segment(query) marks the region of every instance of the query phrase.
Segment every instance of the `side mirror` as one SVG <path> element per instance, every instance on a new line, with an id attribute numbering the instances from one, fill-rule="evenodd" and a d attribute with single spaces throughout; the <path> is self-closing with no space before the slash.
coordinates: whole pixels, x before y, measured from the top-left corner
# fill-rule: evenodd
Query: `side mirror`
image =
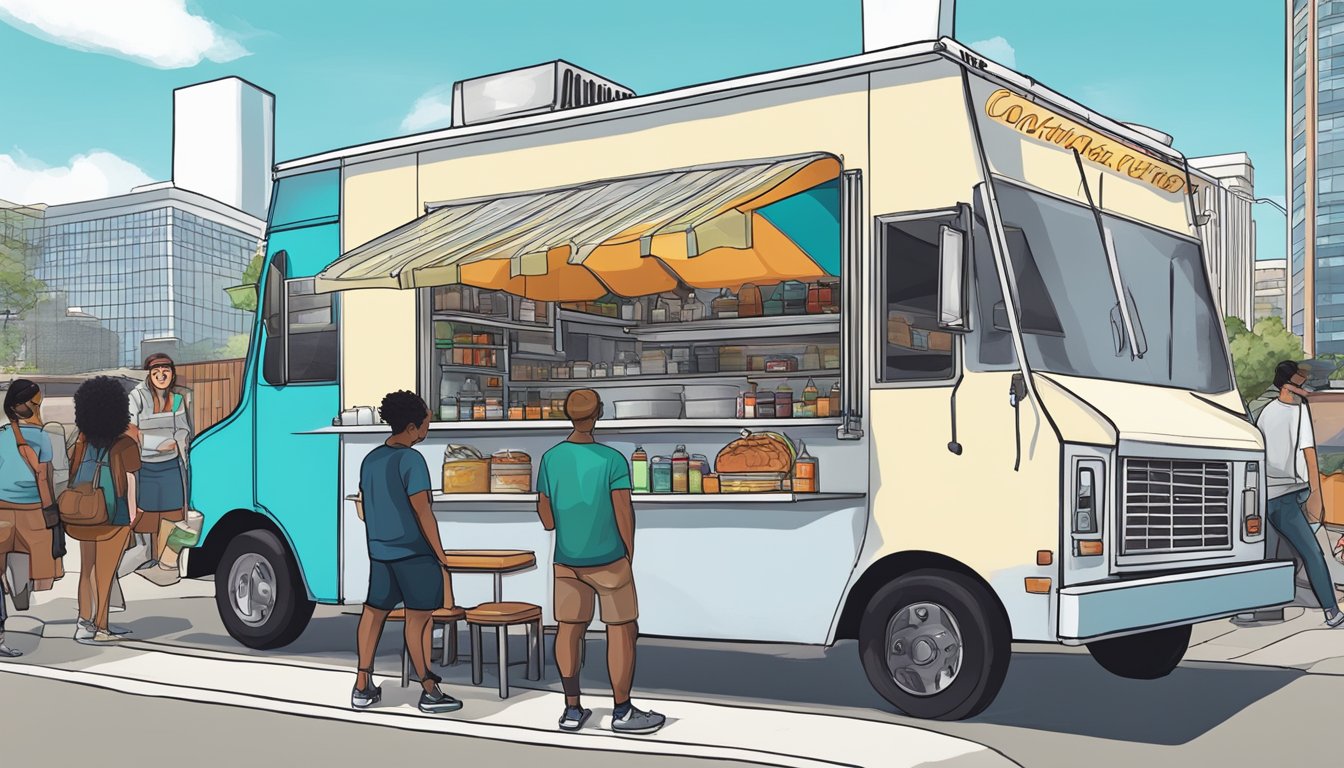
<path id="1" fill-rule="evenodd" d="M 951 227 L 944 225 L 940 227 L 939 242 L 939 325 L 941 329 L 951 331 L 967 331 L 965 300 L 965 264 L 964 233 Z"/>

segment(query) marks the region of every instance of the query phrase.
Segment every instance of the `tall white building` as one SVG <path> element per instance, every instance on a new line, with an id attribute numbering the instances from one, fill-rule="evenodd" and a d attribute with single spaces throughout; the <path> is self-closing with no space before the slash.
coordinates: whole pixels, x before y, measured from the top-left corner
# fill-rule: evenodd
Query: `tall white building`
<path id="1" fill-rule="evenodd" d="M 226 78 L 179 88 L 173 91 L 173 185 L 205 196 L 263 220 L 270 200 L 274 159 L 274 126 L 275 96 L 269 92 L 237 77 Z"/>
<path id="2" fill-rule="evenodd" d="M 1255 265 L 1255 282 L 1254 317 L 1256 321 L 1269 317 L 1277 317 L 1284 320 L 1286 326 L 1288 322 L 1287 305 L 1287 259 L 1258 260 Z"/>
<path id="3" fill-rule="evenodd" d="M 1254 194 L 1254 169 L 1250 158 L 1245 152 L 1188 158 L 1199 188 L 1194 201 L 1196 214 L 1202 223 L 1199 230 L 1208 262 L 1214 295 L 1224 316 L 1238 317 L 1249 326 L 1254 323 L 1254 267 L 1256 248 L 1256 228 L 1252 213 Z"/>

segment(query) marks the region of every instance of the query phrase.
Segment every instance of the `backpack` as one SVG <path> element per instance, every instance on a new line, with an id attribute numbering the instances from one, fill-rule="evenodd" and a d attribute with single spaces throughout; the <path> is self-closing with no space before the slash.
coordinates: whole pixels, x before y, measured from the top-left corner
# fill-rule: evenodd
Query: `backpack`
<path id="1" fill-rule="evenodd" d="M 69 527 L 105 525 L 114 522 L 108 514 L 115 514 L 117 508 L 111 471 L 107 461 L 109 450 L 104 450 L 101 457 L 94 456 L 95 465 L 92 477 L 88 482 L 76 482 L 87 457 L 83 435 L 77 437 L 75 472 L 69 487 L 61 493 L 57 501 L 62 523 Z"/>

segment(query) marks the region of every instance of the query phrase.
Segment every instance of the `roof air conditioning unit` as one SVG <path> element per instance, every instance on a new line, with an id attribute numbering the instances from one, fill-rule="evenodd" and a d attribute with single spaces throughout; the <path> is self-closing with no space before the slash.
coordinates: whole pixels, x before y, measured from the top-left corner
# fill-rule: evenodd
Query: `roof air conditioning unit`
<path id="1" fill-rule="evenodd" d="M 452 88 L 453 127 L 459 127 L 610 102 L 633 97 L 633 90 L 568 63 L 557 61 L 456 82 Z"/>

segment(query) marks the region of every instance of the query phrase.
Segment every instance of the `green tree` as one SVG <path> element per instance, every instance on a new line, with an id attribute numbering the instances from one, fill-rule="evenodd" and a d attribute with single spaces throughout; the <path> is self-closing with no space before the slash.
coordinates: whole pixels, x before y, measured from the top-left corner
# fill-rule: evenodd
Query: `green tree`
<path id="1" fill-rule="evenodd" d="M 242 274 L 240 286 L 251 286 L 255 289 L 259 282 L 264 256 L 264 248 L 258 248 L 252 259 Z M 238 295 L 231 293 L 230 298 L 232 306 L 236 309 L 251 312 L 257 309 L 256 293 L 254 289 L 249 295 Z"/>
<path id="2" fill-rule="evenodd" d="M 37 264 L 38 250 L 34 240 L 39 220 L 26 209 L 0 207 L 0 318 L 0 365 L 12 371 L 23 351 L 23 326 L 17 319 L 35 308 L 45 288 L 44 284 L 33 276 Z"/>
<path id="3" fill-rule="evenodd" d="M 1288 332 L 1280 318 L 1274 317 L 1259 320 L 1251 330 L 1238 318 L 1228 316 L 1225 320 L 1237 389 L 1244 401 L 1249 402 L 1264 392 L 1273 382 L 1275 364 L 1283 360 L 1300 360 L 1303 356 L 1303 347 L 1301 338 Z"/>

